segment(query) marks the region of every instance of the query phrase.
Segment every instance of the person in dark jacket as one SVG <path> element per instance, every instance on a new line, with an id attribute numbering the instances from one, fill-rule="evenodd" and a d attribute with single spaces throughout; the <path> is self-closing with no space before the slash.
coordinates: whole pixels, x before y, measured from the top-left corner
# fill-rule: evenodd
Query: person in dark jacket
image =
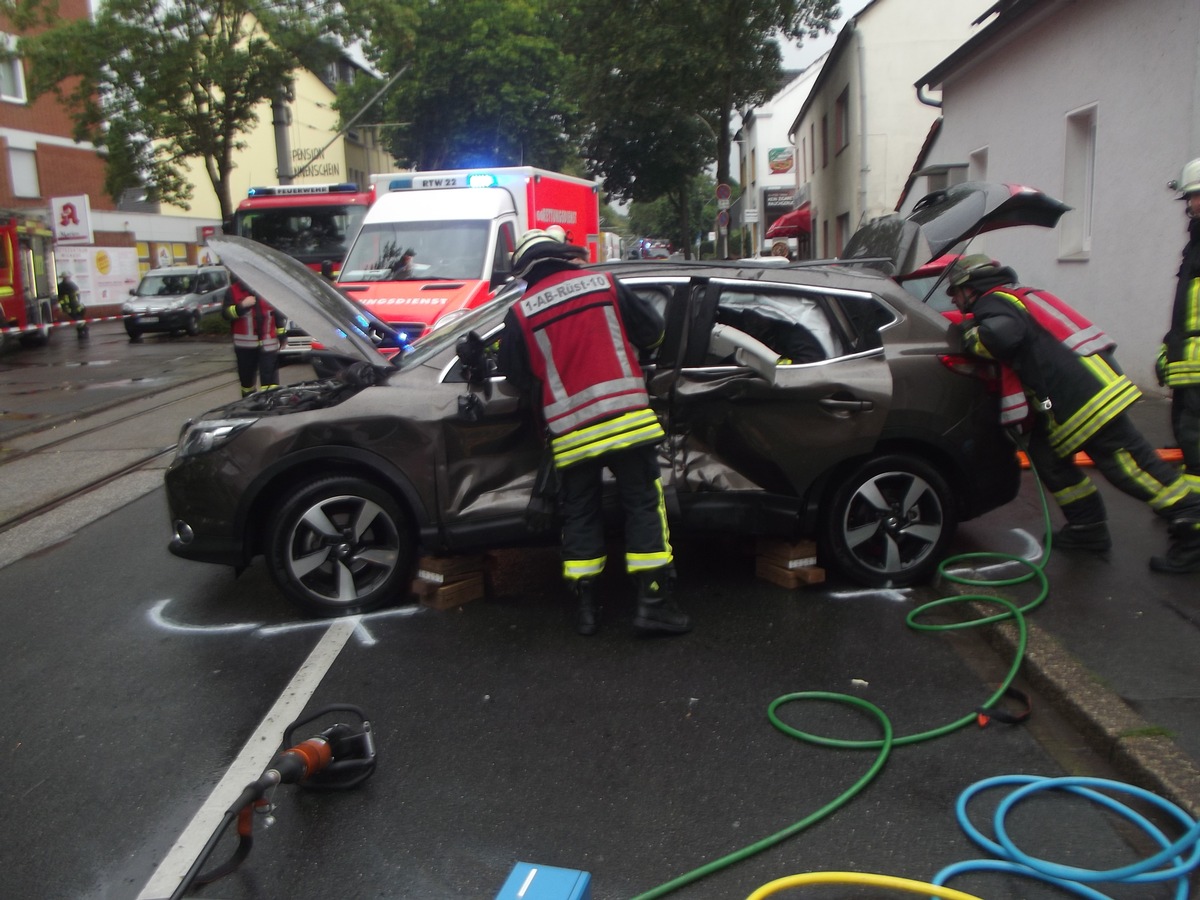
<path id="1" fill-rule="evenodd" d="M 86 314 L 86 309 L 80 298 L 78 286 L 72 279 L 69 272 L 64 272 L 59 277 L 57 298 L 59 306 L 64 315 L 76 323 L 78 341 L 86 341 L 89 336 L 89 327 L 85 320 Z"/>
<path id="2" fill-rule="evenodd" d="M 1113 343 L 1058 298 L 1044 291 L 1018 285 L 1015 271 L 983 255 L 973 255 L 961 258 L 950 268 L 948 292 L 963 315 L 964 345 L 969 352 L 998 361 L 1015 373 L 1035 413 L 1027 447 L 1031 462 L 1062 508 L 1067 524 L 1051 542 L 1061 548 L 1106 551 L 1111 545 L 1103 501 L 1088 477 L 1073 461 L 1075 452 L 1085 451 L 1105 478 L 1120 490 L 1146 503 L 1169 523 L 1170 545 L 1166 555 L 1151 557 L 1150 568 L 1163 573 L 1200 572 L 1200 498 L 1179 471 L 1161 459 L 1131 421 L 1126 411 L 1141 393 L 1123 373 L 1112 354 Z"/>
<path id="3" fill-rule="evenodd" d="M 1177 285 L 1173 304 L 1170 329 L 1164 337 L 1156 365 L 1159 384 L 1170 388 L 1172 393 L 1171 418 L 1174 435 L 1183 457 L 1185 475 L 1196 489 L 1200 490 L 1200 157 L 1186 164 L 1175 186 L 1186 205 L 1189 237 L 1177 275 Z"/>
<path id="4" fill-rule="evenodd" d="M 240 280 L 235 278 L 228 291 L 228 302 L 223 312 L 226 318 L 231 322 L 238 375 L 241 387 L 241 395 L 245 397 L 260 389 L 265 390 L 279 386 L 278 356 L 281 345 L 286 338 L 286 321 L 276 314 L 271 306 L 251 292 Z"/>
<path id="5" fill-rule="evenodd" d="M 558 476 L 562 532 L 563 575 L 576 597 L 576 631 L 587 636 L 596 633 L 600 613 L 594 584 L 606 565 L 606 540 L 601 506 L 602 470 L 612 471 L 625 515 L 625 567 L 638 586 L 634 628 L 643 633 L 682 634 L 692 629 L 691 618 L 681 611 L 673 598 L 674 568 L 656 448 L 665 434 L 650 404 L 637 352 L 658 346 L 663 336 L 663 320 L 653 308 L 606 273 L 578 269 L 587 254 L 585 248 L 564 243 L 560 235 L 536 229 L 525 234 L 512 254 L 514 275 L 527 281 L 526 291 L 507 314 L 498 357 L 499 367 L 513 385 L 536 400 L 543 415 Z"/>

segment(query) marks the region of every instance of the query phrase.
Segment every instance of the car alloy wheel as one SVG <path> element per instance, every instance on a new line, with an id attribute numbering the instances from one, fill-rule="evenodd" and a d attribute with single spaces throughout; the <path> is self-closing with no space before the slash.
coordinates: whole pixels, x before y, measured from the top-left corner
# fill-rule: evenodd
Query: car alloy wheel
<path id="1" fill-rule="evenodd" d="M 905 586 L 929 580 L 943 556 L 958 524 L 953 499 L 947 482 L 932 466 L 912 456 L 894 455 L 867 462 L 850 473 L 835 490 L 823 520 L 822 541 L 840 571 L 859 582 L 871 586 Z"/>
<path id="2" fill-rule="evenodd" d="M 408 583 L 415 554 L 414 534 L 397 501 L 389 494 L 365 479 L 348 476 L 320 478 L 301 486 L 283 506 L 271 522 L 268 555 L 271 574 L 284 595 L 308 612 L 323 616 L 349 615 L 379 608 L 406 595 L 403 589 Z"/>

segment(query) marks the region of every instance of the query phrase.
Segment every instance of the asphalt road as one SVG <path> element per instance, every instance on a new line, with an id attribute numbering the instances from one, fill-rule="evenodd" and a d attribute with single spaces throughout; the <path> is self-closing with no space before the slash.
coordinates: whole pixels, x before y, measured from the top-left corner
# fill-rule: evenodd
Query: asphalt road
<path id="1" fill-rule="evenodd" d="M 39 359 L 0 357 L 0 403 L 27 394 L 22 379 L 37 365 L 68 383 L 81 367 L 111 372 L 92 388 L 64 389 L 39 431 L 0 424 L 4 483 L 63 480 L 58 462 L 143 454 L 150 464 L 1 532 L 5 628 L 0 631 L 0 674 L 10 699 L 0 729 L 7 766 L 0 780 L 3 896 L 127 898 L 169 895 L 172 864 L 196 858 L 188 827 L 230 785 L 234 793 L 260 773 L 289 720 L 329 703 L 354 703 L 368 713 L 378 743 L 378 768 L 364 786 L 341 794 L 277 787 L 273 826 L 257 821 L 253 851 L 237 872 L 196 896 L 491 898 L 517 860 L 589 871 L 595 900 L 635 896 L 798 823 L 852 785 L 872 765 L 873 751 L 826 748 L 794 740 L 768 722 L 767 705 L 790 692 L 841 692 L 879 705 L 902 736 L 920 733 L 968 715 L 995 688 L 1008 663 L 1003 639 L 970 632 L 929 635 L 905 627 L 906 613 L 939 591 L 863 591 L 837 581 L 789 592 L 753 578 L 753 549 L 735 540 L 678 540 L 682 599 L 699 624 L 691 636 L 637 640 L 627 627 L 633 606 L 623 578 L 608 575 L 603 630 L 593 639 L 578 638 L 568 627 L 552 551 L 500 551 L 492 597 L 443 612 L 412 605 L 335 623 L 303 621 L 277 596 L 260 564 L 240 575 L 170 557 L 160 455 L 189 409 L 188 388 L 236 396 L 228 347 L 163 339 L 136 346 L 102 330 L 84 350 L 60 340 Z M 1194 581 L 1149 577 L 1143 560 L 1163 538 L 1142 509 L 1112 498 L 1114 524 L 1123 538 L 1110 560 L 1052 558 L 1050 599 L 1030 615 L 1036 633 L 1019 684 L 1034 695 L 1034 716 L 1025 726 L 972 725 L 894 750 L 879 775 L 841 811 L 773 846 L 671 893 L 680 898 L 745 897 L 758 886 L 792 873 L 828 870 L 884 873 L 925 881 L 948 863 L 981 856 L 953 817 L 955 797 L 982 778 L 1014 773 L 1184 779 L 1200 745 Z M 1141 848 L 1114 819 L 1071 800 L 1023 806 L 1019 832 L 1041 855 L 1104 867 L 1130 862 Z M 957 551 L 988 548 L 1026 555 L 1041 518 L 1031 481 L 1016 504 L 963 528 Z M 856 710 L 812 700 L 783 705 L 782 720 L 814 733 L 871 739 L 879 726 Z M 1024 879 L 985 875 L 956 879 L 951 886 L 994 900 L 1063 896 Z M 174 367 L 163 383 L 141 392 L 120 374 L 131 361 L 153 368 L 142 353 Z M 1123 725 L 1172 730 L 1175 738 L 1106 731 L 1088 705 L 1108 703 Z M 1162 884 L 1104 888 L 1111 897 L 1173 897 Z M 978 823 L 997 800 L 990 792 L 978 801 Z M 1166 787 L 1186 804 L 1188 784 Z M 116 392 L 92 405 L 92 390 Z"/>

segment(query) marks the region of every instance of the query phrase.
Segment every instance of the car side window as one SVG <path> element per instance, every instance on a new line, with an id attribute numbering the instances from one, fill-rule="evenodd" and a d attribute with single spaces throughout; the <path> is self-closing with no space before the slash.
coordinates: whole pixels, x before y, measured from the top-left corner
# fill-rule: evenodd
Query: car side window
<path id="1" fill-rule="evenodd" d="M 896 314 L 875 298 L 867 296 L 848 296 L 837 298 L 834 302 L 836 317 L 846 331 L 848 338 L 848 352 L 855 353 L 877 350 L 883 347 L 880 330 L 896 321 Z"/>
<path id="2" fill-rule="evenodd" d="M 500 225 L 497 237 L 492 269 L 493 275 L 502 274 L 506 275 L 511 273 L 511 255 L 515 247 L 515 237 L 512 222 L 505 222 Z"/>
<path id="3" fill-rule="evenodd" d="M 746 334 L 765 345 L 779 355 L 781 365 L 815 363 L 837 358 L 848 353 L 844 336 L 829 315 L 827 298 L 805 292 L 763 289 L 748 291 L 739 287 L 722 289 L 717 303 L 716 322 Z M 728 364 L 726 360 L 709 359 L 710 364 Z"/>

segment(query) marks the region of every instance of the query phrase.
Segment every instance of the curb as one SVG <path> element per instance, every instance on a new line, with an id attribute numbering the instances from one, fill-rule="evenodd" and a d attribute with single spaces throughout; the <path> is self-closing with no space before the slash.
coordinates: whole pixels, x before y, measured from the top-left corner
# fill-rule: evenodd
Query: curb
<path id="1" fill-rule="evenodd" d="M 1081 664 L 1050 634 L 1027 620 L 1028 638 L 1022 673 L 1032 687 L 1050 700 L 1083 735 L 1090 745 L 1130 783 L 1153 792 L 1175 804 L 1194 817 L 1200 815 L 1200 767 L 1168 737 L 1156 734 L 1154 728 L 1117 695 L 1103 687 L 1096 675 Z M 1011 657 L 1018 649 L 1018 629 L 1013 622 L 1005 622 L 985 631 L 984 638 L 994 649 Z M 979 604 L 971 604 L 979 616 L 994 614 L 995 609 Z"/>

